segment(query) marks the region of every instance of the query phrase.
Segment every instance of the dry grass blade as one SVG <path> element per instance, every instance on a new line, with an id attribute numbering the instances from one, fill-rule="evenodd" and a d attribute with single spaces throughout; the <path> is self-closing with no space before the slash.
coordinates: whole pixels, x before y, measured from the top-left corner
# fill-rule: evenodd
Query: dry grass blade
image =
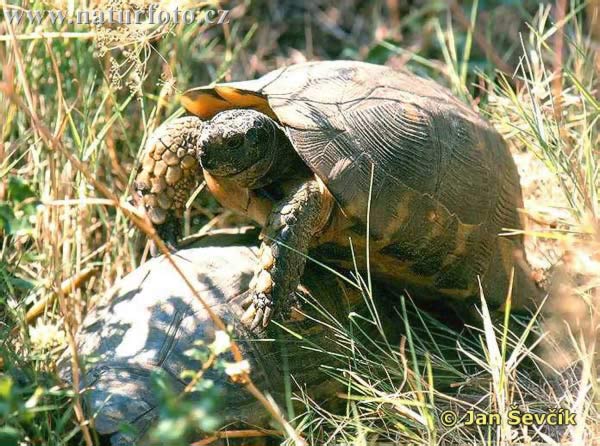
<path id="1" fill-rule="evenodd" d="M 92 185 L 107 198 L 111 200 L 112 204 L 123 212 L 133 223 L 155 243 L 159 250 L 168 260 L 171 265 L 177 272 L 190 290 L 207 312 L 218 329 L 223 331 L 227 331 L 226 325 L 212 310 L 200 295 L 191 282 L 173 259 L 170 252 L 150 222 L 129 205 L 121 202 L 107 186 L 96 180 L 85 165 L 66 150 L 62 145 L 39 120 L 33 111 L 26 108 L 19 98 L 10 91 L 0 85 L 0 91 L 10 98 L 25 112 L 30 116 L 35 128 L 50 147 L 61 152 L 79 172 L 81 172 Z M 239 376 L 237 380 L 244 385 L 245 389 L 255 397 L 278 423 L 282 425 L 288 435 L 294 439 L 296 445 L 304 445 L 305 441 L 299 436 L 294 429 L 284 418 L 274 402 L 266 397 L 256 386 L 246 372 L 243 372 L 243 376 Z M 232 339 L 231 344 L 231 350 L 235 360 L 240 363 L 244 359 L 237 344 Z M 74 358 L 76 358 L 76 348 L 74 348 Z M 84 410 L 80 410 L 82 418 Z M 92 444 L 90 435 L 90 446 Z M 67 314 L 65 305 L 65 314 Z"/>
<path id="2" fill-rule="evenodd" d="M 106 185 L 96 179 L 87 166 L 64 148 L 60 140 L 55 137 L 46 127 L 39 118 L 33 105 L 33 97 L 27 84 L 23 84 L 29 106 L 25 105 L 15 93 L 11 85 L 0 83 L 0 91 L 13 102 L 23 112 L 29 117 L 35 130 L 50 148 L 61 153 L 94 187 L 128 218 L 155 243 L 159 250 L 177 272 L 195 297 L 201 304 L 207 312 L 218 330 L 227 331 L 227 327 L 208 305 L 173 259 L 170 252 L 158 235 L 153 226 L 146 217 L 141 215 L 127 203 L 123 203 Z M 247 372 L 242 372 L 243 376 L 238 376 L 236 381 L 243 384 L 244 388 L 257 399 L 275 420 L 280 424 L 297 445 L 305 445 L 304 441 L 284 418 L 274 402 L 266 397 L 256 386 Z M 73 385 L 77 395 L 79 390 L 78 373 L 78 356 L 73 331 L 68 328 L 67 333 L 71 347 L 74 380 Z M 92 446 L 93 442 L 78 397 L 75 402 L 78 415 L 88 446 Z M 238 346 L 232 339 L 230 347 L 236 362 L 240 362 L 244 359 Z M 17 63 L 23 79 L 25 79 L 23 58 L 16 49 Z M 61 309 L 64 315 L 69 314 L 61 292 L 57 289 Z M 60 80 L 60 74 L 56 71 L 55 76 Z M 18 49 L 16 38 L 12 42 Z M 9 28 L 14 36 L 14 31 L 9 23 Z"/>
<path id="3" fill-rule="evenodd" d="M 74 337 L 74 331 L 66 317 L 68 313 L 61 287 L 55 286 L 61 311 L 65 317 L 66 332 L 72 355 L 73 386 L 76 396 L 73 402 L 73 406 L 87 446 L 93 446 L 93 442 L 92 435 L 85 417 L 79 396 L 79 366 L 77 349 Z M 32 96 L 30 89 L 25 80 L 25 73 L 23 57 L 16 39 L 14 29 L 11 22 L 7 22 L 9 31 L 20 76 L 23 81 L 23 86 L 31 115 L 33 125 L 42 137 L 53 138 L 49 131 L 44 128 L 35 114 Z M 12 85 L 8 85 L 4 83 L 0 83 L 0 89 L 7 97 L 12 98 L 14 102 L 24 108 L 19 98 L 16 96 Z M 7 7 L 3 4 L 3 10 L 5 17 L 7 14 Z"/>
<path id="4" fill-rule="evenodd" d="M 70 278 L 63 281 L 59 287 L 60 293 L 66 295 L 73 292 L 76 289 L 80 287 L 96 272 L 95 268 L 90 267 L 83 270 Z M 30 325 L 37 318 L 42 315 L 46 308 L 53 304 L 56 294 L 51 294 L 42 299 L 37 302 L 29 309 L 25 315 L 25 322 Z M 18 327 L 14 328 L 11 334 L 15 335 L 18 331 Z"/>
<path id="5" fill-rule="evenodd" d="M 214 435 L 207 438 L 190 444 L 190 446 L 207 446 L 216 442 L 219 440 L 238 439 L 256 438 L 265 437 L 276 437 L 281 436 L 281 432 L 273 430 L 262 430 L 249 429 L 245 430 L 229 430 L 221 431 Z"/>

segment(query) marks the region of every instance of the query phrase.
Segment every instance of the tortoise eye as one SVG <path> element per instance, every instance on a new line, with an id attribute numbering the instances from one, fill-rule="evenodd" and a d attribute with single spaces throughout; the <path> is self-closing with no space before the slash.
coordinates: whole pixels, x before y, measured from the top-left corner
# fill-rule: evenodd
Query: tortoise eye
<path id="1" fill-rule="evenodd" d="M 258 141 L 258 132 L 256 128 L 252 128 L 247 131 L 246 135 L 246 139 L 249 144 L 249 145 L 254 146 Z"/>
<path id="2" fill-rule="evenodd" d="M 236 135 L 231 137 L 226 140 L 225 144 L 228 149 L 236 149 L 240 147 L 243 143 L 244 142 L 244 138 L 240 135 Z"/>

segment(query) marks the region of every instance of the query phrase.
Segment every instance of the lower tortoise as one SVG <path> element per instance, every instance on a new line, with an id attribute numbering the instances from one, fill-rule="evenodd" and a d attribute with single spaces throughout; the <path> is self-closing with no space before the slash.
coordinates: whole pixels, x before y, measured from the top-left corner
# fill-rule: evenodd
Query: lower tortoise
<path id="1" fill-rule="evenodd" d="M 142 195 L 148 214 L 165 239 L 177 238 L 177 221 L 196 186 L 203 180 L 222 205 L 248 216 L 263 226 L 261 249 L 244 319 L 252 329 L 262 330 L 276 312 L 289 313 L 308 255 L 331 266 L 371 273 L 375 279 L 404 288 L 418 299 L 442 298 L 460 305 L 479 295 L 480 284 L 491 306 L 502 307 L 507 295 L 511 274 L 514 269 L 513 307 L 521 307 L 538 293 L 527 268 L 521 235 L 499 236 L 503 229 L 522 228 L 518 209 L 523 206 L 518 173 L 504 139 L 484 120 L 437 83 L 387 67 L 350 61 L 300 63 L 271 72 L 258 79 L 191 89 L 184 94 L 181 102 L 190 115 L 164 124 L 150 137 L 135 187 Z"/>
<path id="2" fill-rule="evenodd" d="M 163 256 L 150 260 L 117 282 L 88 312 L 75 337 L 79 357 L 86 366 L 79 369 L 79 383 L 87 416 L 93 417 L 95 430 L 103 437 L 101 443 L 122 446 L 157 444 L 148 431 L 157 424 L 164 403 L 153 381 L 160 375 L 170 390 L 180 394 L 191 381 L 183 372 L 201 370 L 206 360 L 189 352 L 200 349 L 198 341 L 208 345 L 215 339 L 215 326 L 206 308 L 198 302 L 186 283 Z M 369 314 L 360 292 L 316 265 L 308 265 L 302 283 L 306 290 L 306 315 L 297 315 L 282 328 L 273 324 L 265 331 L 272 343 L 250 334 L 239 320 L 244 311 L 240 305 L 247 295 L 257 257 L 257 232 L 242 229 L 234 233 L 214 232 L 195 241 L 194 245 L 178 251 L 173 260 L 212 311 L 228 325 L 244 359 L 248 361 L 254 383 L 273 398 L 281 408 L 290 402 L 290 383 L 295 394 L 304 394 L 322 406 L 337 413 L 345 407 L 346 400 L 336 396 L 348 390 L 344 384 L 326 371 L 340 366 L 347 349 L 332 321 L 345 325 L 350 311 L 367 318 Z M 192 404 L 207 410 L 218 423 L 211 428 L 223 427 L 227 430 L 269 428 L 271 417 L 254 396 L 235 383 L 218 366 L 204 369 L 202 379 L 212 384 L 181 398 L 181 410 Z M 381 299 L 376 304 L 389 342 L 399 342 L 395 309 Z M 71 357 L 68 348 L 58 366 L 62 378 L 72 384 Z M 210 445 L 256 444 L 247 439 L 226 439 Z M 368 324 L 360 332 L 377 340 L 377 327 Z M 257 445 L 280 444 L 282 440 L 258 438 Z M 296 414 L 305 410 L 300 397 L 293 399 Z M 207 432 L 190 432 L 190 440 L 213 435 Z M 221 359 L 230 362 L 236 361 L 230 352 L 224 352 Z M 207 393 L 213 393 L 214 406 L 206 406 Z M 368 342 L 356 333 L 356 342 Z"/>

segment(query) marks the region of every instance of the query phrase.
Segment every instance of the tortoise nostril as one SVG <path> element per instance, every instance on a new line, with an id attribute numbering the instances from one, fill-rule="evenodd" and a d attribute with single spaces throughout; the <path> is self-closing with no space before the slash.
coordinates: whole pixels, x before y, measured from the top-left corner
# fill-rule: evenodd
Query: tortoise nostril
<path id="1" fill-rule="evenodd" d="M 246 134 L 246 139 L 251 146 L 255 145 L 258 143 L 259 135 L 258 130 L 254 127 L 250 129 L 249 129 L 247 133 Z"/>
<path id="2" fill-rule="evenodd" d="M 209 157 L 210 151 L 205 149 L 201 149 L 198 153 L 198 160 L 202 168 L 206 170 L 211 170 L 215 168 L 216 166 L 214 160 L 210 155 Z"/>

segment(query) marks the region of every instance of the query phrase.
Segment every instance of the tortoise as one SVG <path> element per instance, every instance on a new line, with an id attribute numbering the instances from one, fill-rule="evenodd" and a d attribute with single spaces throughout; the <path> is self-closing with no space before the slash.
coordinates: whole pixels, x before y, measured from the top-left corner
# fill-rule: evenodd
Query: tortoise
<path id="1" fill-rule="evenodd" d="M 482 288 L 490 307 L 501 308 L 507 296 L 511 275 L 514 270 L 512 308 L 523 308 L 539 297 L 525 258 L 522 235 L 500 236 L 503 229 L 522 229 L 519 210 L 523 205 L 518 172 L 504 138 L 487 122 L 448 91 L 432 81 L 388 67 L 353 61 L 324 61 L 292 65 L 271 72 L 255 80 L 227 83 L 185 91 L 181 102 L 190 115 L 163 124 L 149 139 L 135 184 L 151 219 L 165 239 L 176 240 L 178 221 L 187 200 L 203 178 L 212 194 L 225 206 L 249 217 L 263 226 L 261 250 L 243 320 L 258 332 L 267 326 L 274 312 L 286 315 L 295 304 L 293 297 L 308 256 L 333 267 L 370 274 L 374 279 L 407 291 L 418 300 L 450 301 L 461 314 Z"/>
<path id="2" fill-rule="evenodd" d="M 162 256 L 153 258 L 123 278 L 89 310 L 76 335 L 77 348 L 80 358 L 86 363 L 80 383 L 87 413 L 94 418 L 94 428 L 114 446 L 144 444 L 144 438 L 159 416 L 159 399 L 151 382 L 153 374 L 160 370 L 166 374 L 174 391 L 180 393 L 190 380 L 181 378 L 184 370 L 199 370 L 203 362 L 186 354 L 199 340 L 208 344 L 215 339 L 215 327 L 206 310 L 195 298 L 183 280 Z M 244 311 L 240 304 L 250 292 L 249 286 L 258 257 L 257 231 L 241 229 L 235 233 L 214 232 L 173 255 L 174 260 L 214 313 L 230 326 L 244 358 L 249 361 L 252 376 L 256 386 L 270 394 L 281 407 L 286 407 L 286 388 L 284 381 L 290 379 L 302 387 L 311 399 L 329 408 L 341 403 L 334 395 L 345 387 L 318 366 L 331 366 L 345 356 L 329 354 L 343 349 L 343 343 L 337 344 L 334 325 L 316 323 L 325 313 L 342 325 L 350 311 L 362 311 L 364 302 L 359 290 L 334 277 L 331 273 L 316 265 L 311 265 L 302 279 L 306 296 L 314 296 L 313 303 L 318 297 L 318 306 L 287 321 L 285 330 L 273 324 L 263 333 L 276 342 L 267 342 L 257 337 L 239 321 Z M 211 380 L 219 391 L 220 407 L 211 410 L 229 430 L 269 426 L 270 417 L 253 397 L 216 368 L 209 368 L 202 379 Z M 59 371 L 64 381 L 72 381 L 69 351 L 59 361 Z M 381 317 L 392 342 L 398 325 L 384 319 L 391 313 L 380 308 Z M 135 429 L 122 429 L 125 424 L 131 425 Z M 234 361 L 228 353 L 224 359 Z"/>

